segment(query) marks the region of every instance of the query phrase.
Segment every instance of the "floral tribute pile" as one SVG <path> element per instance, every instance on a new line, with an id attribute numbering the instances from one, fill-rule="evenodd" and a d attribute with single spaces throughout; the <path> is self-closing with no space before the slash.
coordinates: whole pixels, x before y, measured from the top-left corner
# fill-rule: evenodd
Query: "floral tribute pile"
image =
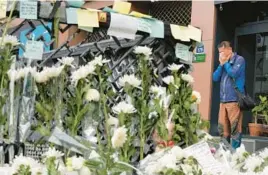
<path id="1" fill-rule="evenodd" d="M 186 147 L 198 142 L 197 130 L 205 125 L 196 111 L 196 106 L 202 101 L 199 93 L 192 90 L 193 77 L 189 74 L 183 64 L 172 64 L 168 66 L 165 77 L 159 78 L 153 69 L 153 58 L 152 49 L 145 46 L 137 46 L 134 51 L 137 61 L 137 71 L 132 74 L 126 74 L 119 78 L 117 83 L 122 89 L 123 98 L 119 101 L 110 103 L 117 95 L 113 89 L 109 80 L 112 73 L 109 67 L 109 61 L 101 55 L 97 56 L 90 61 L 82 65 L 78 65 L 75 58 L 69 57 L 59 58 L 57 63 L 49 67 L 34 67 L 29 64 L 25 65 L 20 61 L 16 61 L 12 56 L 13 47 L 19 43 L 14 36 L 5 36 L 1 44 L 1 70 L 0 75 L 2 82 L 1 86 L 0 107 L 8 110 L 2 110 L 0 124 L 2 129 L 1 138 L 7 143 L 14 142 L 17 131 L 4 128 L 16 128 L 14 124 L 19 120 L 20 141 L 26 143 L 30 134 L 33 130 L 41 139 L 46 138 L 45 142 L 51 142 L 51 147 L 40 162 L 28 157 L 19 156 L 9 162 L 12 167 L 12 174 L 21 175 L 40 174 L 64 174 L 75 171 L 81 174 L 95 174 L 100 175 L 113 174 L 149 174 L 138 169 L 137 168 L 141 161 L 149 154 L 172 148 L 162 160 L 168 159 L 168 155 L 173 153 L 182 150 L 177 146 Z M 186 174 L 191 166 L 193 173 L 201 174 L 203 172 L 194 157 L 183 157 L 177 152 L 172 165 L 160 168 L 158 174 L 172 174 L 177 173 Z M 18 110 L 21 105 L 17 99 L 23 99 L 26 91 L 30 92 L 32 102 L 27 113 Z M 161 84 L 154 84 L 157 77 Z M 34 116 L 24 117 L 32 113 Z M 56 147 L 63 152 L 56 151 Z M 0 152 L 3 158 L 4 152 Z"/>

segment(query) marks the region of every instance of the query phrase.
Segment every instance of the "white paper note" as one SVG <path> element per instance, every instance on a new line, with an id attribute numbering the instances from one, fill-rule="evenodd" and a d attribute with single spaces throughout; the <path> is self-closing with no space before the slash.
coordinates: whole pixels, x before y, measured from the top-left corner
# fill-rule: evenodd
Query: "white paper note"
<path id="1" fill-rule="evenodd" d="M 177 43 L 175 47 L 175 51 L 176 57 L 186 61 L 189 61 L 189 47 L 186 45 L 179 43 Z"/>
<path id="2" fill-rule="evenodd" d="M 204 172 L 209 173 L 215 175 L 219 174 L 224 171 L 223 167 L 224 168 L 213 156 L 210 150 L 209 145 L 205 142 L 203 141 L 198 143 L 184 149 L 185 154 L 188 156 L 192 156 L 196 159 L 202 167 L 204 171 Z"/>
<path id="3" fill-rule="evenodd" d="M 20 1 L 20 18 L 29 19 L 37 19 L 37 2 L 31 1 Z"/>
<path id="4" fill-rule="evenodd" d="M 138 29 L 138 21 L 136 18 L 129 16 L 113 13 L 111 13 L 111 19 L 110 26 L 108 30 L 108 35 L 110 35 L 123 38 L 131 39 L 135 39 L 136 33 Z"/>
<path id="5" fill-rule="evenodd" d="M 171 30 L 171 32 L 174 38 L 182 41 L 186 41 L 186 42 L 190 41 L 189 32 L 188 27 L 176 25 L 174 24 L 170 24 Z"/>
<path id="6" fill-rule="evenodd" d="M 28 58 L 36 60 L 42 60 L 43 53 L 43 49 L 44 43 L 41 41 L 28 40 L 26 44 L 26 50 L 24 54 L 25 57 Z"/>
<path id="7" fill-rule="evenodd" d="M 201 38 L 202 34 L 201 30 L 190 25 L 188 25 L 188 29 L 189 39 L 190 37 L 193 41 L 194 40 L 198 42 L 201 42 Z"/>

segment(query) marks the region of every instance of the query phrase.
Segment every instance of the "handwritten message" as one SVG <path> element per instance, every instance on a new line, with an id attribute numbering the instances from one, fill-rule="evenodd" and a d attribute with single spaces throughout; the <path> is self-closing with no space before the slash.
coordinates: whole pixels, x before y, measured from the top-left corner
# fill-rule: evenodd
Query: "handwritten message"
<path id="1" fill-rule="evenodd" d="M 187 156 L 193 156 L 203 168 L 204 172 L 213 174 L 214 175 L 220 174 L 223 170 L 224 167 L 214 158 L 210 150 L 209 145 L 205 142 L 200 142 L 184 149 L 185 154 L 187 154 Z"/>
<path id="2" fill-rule="evenodd" d="M 24 55 L 26 58 L 38 60 L 42 60 L 43 50 L 43 44 L 44 46 L 43 42 L 39 41 L 28 40 L 26 44 L 26 51 Z"/>
<path id="3" fill-rule="evenodd" d="M 20 1 L 20 18 L 27 19 L 37 19 L 37 2 L 31 1 Z"/>

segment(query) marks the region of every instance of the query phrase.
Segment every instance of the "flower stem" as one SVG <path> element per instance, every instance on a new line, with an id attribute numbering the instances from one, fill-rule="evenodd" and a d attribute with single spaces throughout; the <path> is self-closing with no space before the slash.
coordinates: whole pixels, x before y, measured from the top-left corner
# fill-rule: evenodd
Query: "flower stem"
<path id="1" fill-rule="evenodd" d="M 101 99 L 100 105 L 100 107 L 102 102 L 103 109 L 105 120 L 105 128 L 107 136 L 108 149 L 110 152 L 111 148 L 111 138 L 109 130 L 108 120 L 109 118 L 108 119 L 108 114 L 107 110 L 105 97 L 104 92 L 102 85 L 103 79 L 102 79 L 100 70 L 97 71 L 97 72 L 99 80 L 99 87 Z"/>

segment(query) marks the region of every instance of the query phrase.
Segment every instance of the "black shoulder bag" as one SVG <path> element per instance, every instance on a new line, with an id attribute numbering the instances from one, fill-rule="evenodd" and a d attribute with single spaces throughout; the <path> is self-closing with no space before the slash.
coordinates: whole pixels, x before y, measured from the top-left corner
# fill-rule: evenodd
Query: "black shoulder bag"
<path id="1" fill-rule="evenodd" d="M 246 87 L 245 90 L 245 94 L 241 93 L 236 85 L 235 81 L 236 80 L 232 78 L 235 90 L 238 97 L 238 102 L 240 109 L 244 111 L 248 111 L 252 110 L 255 106 L 256 105 L 254 100 L 247 94 Z"/>

